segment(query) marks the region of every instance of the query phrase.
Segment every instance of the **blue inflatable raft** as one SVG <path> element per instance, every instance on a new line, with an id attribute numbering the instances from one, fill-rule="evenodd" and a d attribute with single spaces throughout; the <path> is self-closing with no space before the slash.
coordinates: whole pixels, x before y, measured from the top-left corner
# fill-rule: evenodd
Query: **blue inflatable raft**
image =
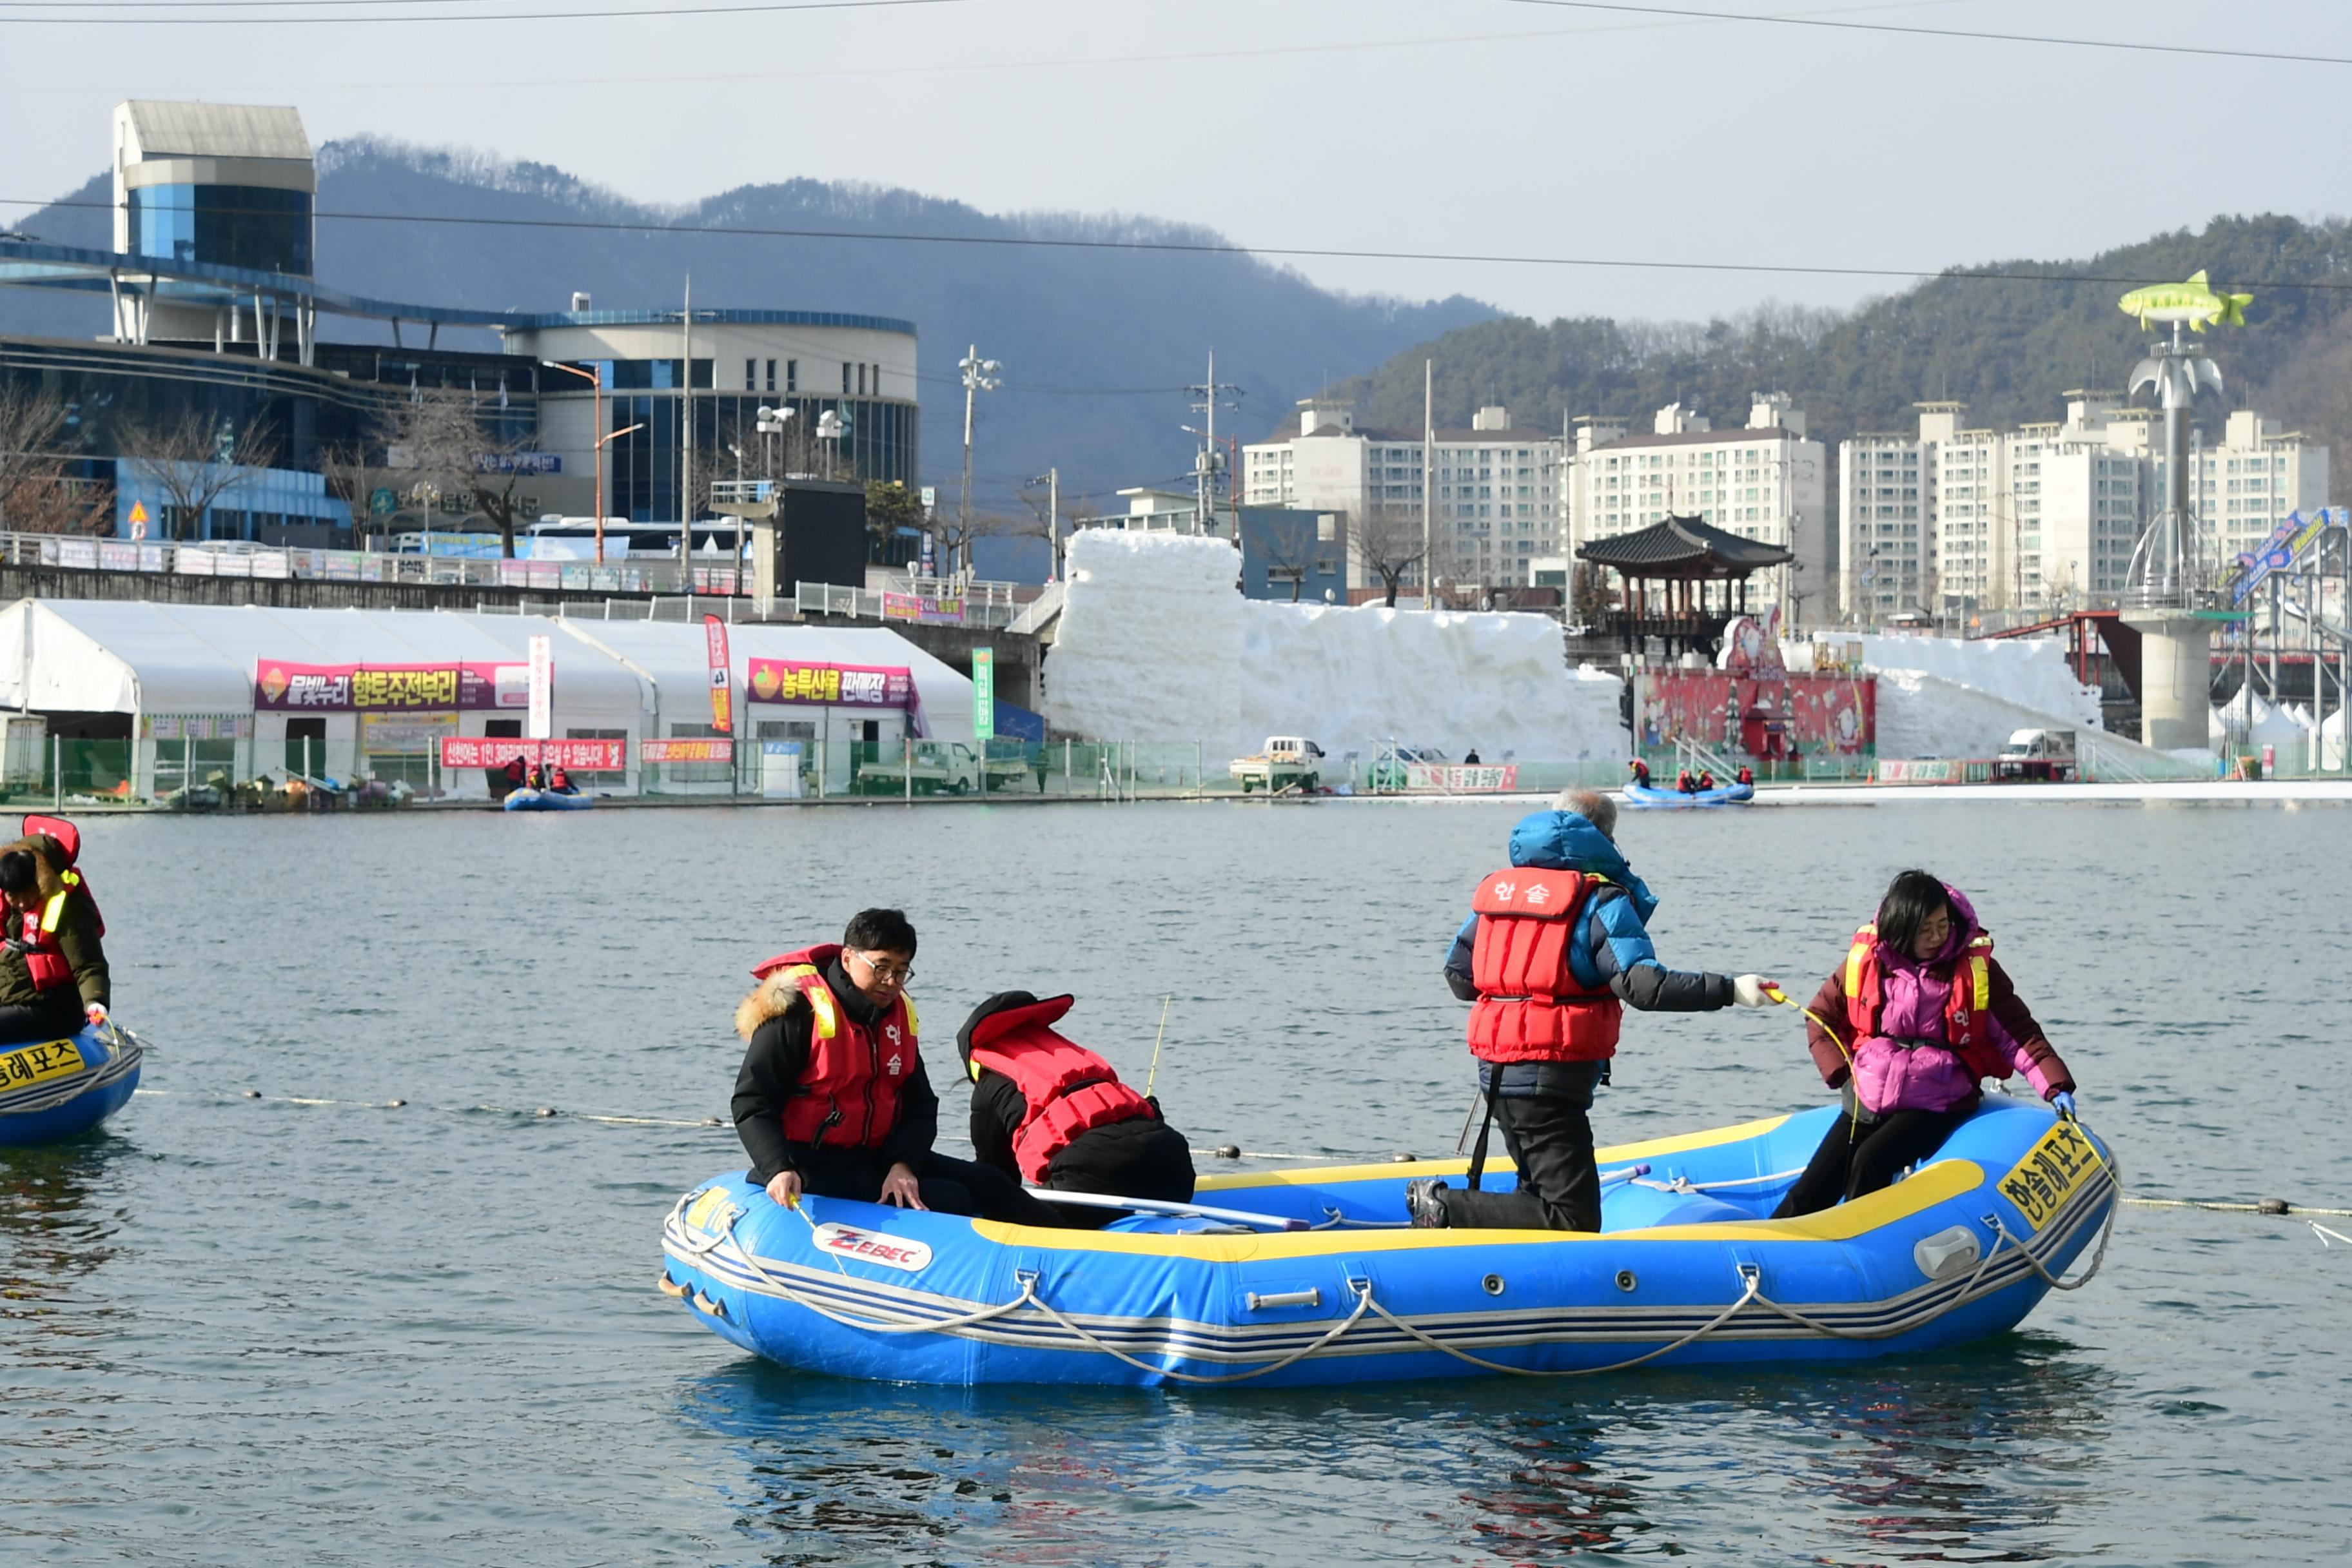
<path id="1" fill-rule="evenodd" d="M 1097 1231 L 1028 1227 L 818 1197 L 788 1211 L 734 1174 L 683 1196 L 665 1224 L 662 1289 L 720 1337 L 783 1365 L 832 1374 L 916 1383 L 1318 1385 L 1485 1374 L 1569 1375 L 1656 1364 L 1864 1360 L 1930 1352 L 2013 1329 L 2095 1237 L 2102 1256 L 2119 1189 L 2106 1145 L 2038 1105 L 1996 1098 L 1907 1179 L 1858 1201 L 1794 1220 L 1769 1219 L 1839 1108 L 1603 1151 L 1603 1233 L 1412 1229 L 1402 1224 L 1407 1177 L 1464 1177 L 1460 1160 L 1208 1177 L 1193 1215 L 1135 1215 Z"/>
<path id="2" fill-rule="evenodd" d="M 45 1142 L 79 1134 L 96 1127 L 129 1101 L 138 1084 L 143 1051 L 135 1036 L 110 1025 L 86 1028 L 68 1038 L 0 1046 L 0 1147 Z"/>
<path id="3" fill-rule="evenodd" d="M 520 787 L 508 794 L 503 802 L 503 810 L 509 812 L 536 811 L 574 811 L 593 808 L 595 798 L 585 794 L 572 795 Z"/>
<path id="4" fill-rule="evenodd" d="M 1688 795 L 1678 790 L 1628 783 L 1622 791 L 1630 805 L 1653 808 L 1689 808 L 1746 805 L 1753 801 L 1755 791 L 1753 784 L 1738 783 Z"/>

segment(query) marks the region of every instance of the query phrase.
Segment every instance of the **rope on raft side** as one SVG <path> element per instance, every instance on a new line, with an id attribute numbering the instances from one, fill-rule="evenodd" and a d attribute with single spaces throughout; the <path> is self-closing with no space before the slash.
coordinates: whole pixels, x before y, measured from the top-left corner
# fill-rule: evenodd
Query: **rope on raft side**
<path id="1" fill-rule="evenodd" d="M 950 1319 L 899 1324 L 859 1319 L 809 1299 L 772 1273 L 734 1237 L 739 1210 L 728 1212 L 719 1232 L 699 1242 L 685 1242 L 682 1249 L 698 1259 L 722 1245 L 731 1245 L 748 1268 L 787 1300 L 845 1326 L 887 1334 L 945 1331 L 982 1323 L 1030 1306 L 1085 1344 L 1138 1370 L 1182 1384 L 1206 1386 L 1239 1383 L 1277 1373 L 1339 1342 L 1370 1313 L 1417 1342 L 1471 1366 L 1516 1376 L 1562 1377 L 1600 1375 L 1628 1370 L 1685 1348 L 1725 1327 L 1750 1306 L 1761 1308 L 1807 1330 L 1832 1338 L 1864 1341 L 1894 1337 L 1925 1325 L 1903 1322 L 1875 1328 L 1848 1329 L 1822 1321 L 1762 1294 L 1760 1266 L 1741 1264 L 1742 1293 L 1714 1319 L 1667 1344 L 1605 1366 L 1549 1369 L 1521 1367 L 1484 1358 L 1445 1343 L 1378 1303 L 1370 1279 L 1350 1279 L 1358 1299 L 1353 1310 L 1319 1338 L 1262 1366 L 1224 1374 L 1193 1373 L 1147 1362 L 1106 1341 L 1038 1296 L 1039 1275 L 1032 1269 L 1015 1271 L 1021 1292 L 1011 1300 Z M 2047 1286 L 2071 1291 L 2088 1284 L 2103 1266 L 2119 1204 L 2109 1203 L 2089 1269 L 2070 1281 L 2054 1277 L 1998 1216 L 1990 1216 L 1996 1239 L 1949 1303 L 1927 1321 L 1969 1300 L 2005 1244 L 2020 1254 Z M 2120 1171 L 2111 1168 L 2111 1180 L 2120 1195 Z M 688 1199 L 682 1197 L 670 1214 L 676 1219 Z"/>

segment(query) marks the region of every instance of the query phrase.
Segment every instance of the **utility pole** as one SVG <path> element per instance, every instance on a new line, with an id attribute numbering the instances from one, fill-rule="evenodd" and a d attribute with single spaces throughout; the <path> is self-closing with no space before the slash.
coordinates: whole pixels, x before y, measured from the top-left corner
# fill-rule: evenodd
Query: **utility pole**
<path id="1" fill-rule="evenodd" d="M 957 549 L 958 555 L 968 550 L 971 529 L 971 500 L 975 397 L 978 392 L 996 390 L 1002 383 L 994 374 L 1001 367 L 998 361 L 981 359 L 973 343 L 959 364 L 966 395 L 964 416 L 961 482 L 959 512 L 960 540 Z"/>
<path id="2" fill-rule="evenodd" d="M 1207 536 L 1213 526 L 1215 476 L 1222 455 L 1216 450 L 1215 415 L 1221 394 L 1241 394 L 1240 386 L 1215 383 L 1213 350 L 1208 353 L 1208 381 L 1186 389 L 1201 398 L 1191 406 L 1205 415 L 1204 426 L 1197 432 L 1203 443 L 1196 458 L 1196 526 L 1201 533 Z M 1229 407 L 1238 407 L 1237 401 L 1225 404 Z"/>
<path id="3" fill-rule="evenodd" d="M 1055 578 L 1061 577 L 1061 546 L 1059 534 L 1058 489 L 1058 467 L 1051 467 L 1047 474 L 1049 492 L 1048 523 L 1049 562 Z"/>
<path id="4" fill-rule="evenodd" d="M 692 325 L 691 280 L 690 272 L 686 277 L 682 319 L 684 356 L 681 362 L 681 475 L 679 557 L 682 569 L 690 563 L 693 491 L 694 412 L 692 402 Z"/>
<path id="5" fill-rule="evenodd" d="M 1424 432 L 1423 481 L 1423 542 L 1422 567 L 1424 612 L 1434 611 L 1433 537 L 1434 455 L 1433 417 L 1433 359 L 1424 359 Z"/>

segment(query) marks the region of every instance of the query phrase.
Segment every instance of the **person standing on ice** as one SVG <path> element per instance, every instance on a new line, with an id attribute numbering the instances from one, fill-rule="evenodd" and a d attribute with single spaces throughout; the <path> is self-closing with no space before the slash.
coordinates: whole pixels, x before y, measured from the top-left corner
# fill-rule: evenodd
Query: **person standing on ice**
<path id="1" fill-rule="evenodd" d="M 1490 1121 L 1498 1117 L 1519 1178 L 1515 1193 L 1477 1190 L 1488 1137 L 1484 1123 L 1472 1156 L 1469 1190 L 1458 1191 L 1433 1178 L 1407 1184 L 1407 1206 L 1415 1226 L 1539 1228 L 1594 1232 L 1601 1228 L 1601 1194 L 1589 1110 L 1617 1048 L 1622 1010 L 1700 1011 L 1769 1005 L 1776 986 L 1759 976 L 1669 971 L 1658 962 L 1644 925 L 1657 901 L 1612 842 L 1615 805 L 1597 792 L 1571 789 L 1512 829 L 1508 867 L 1483 879 L 1443 971 L 1456 997 L 1475 1003 L 1467 1031 Z"/>
<path id="2" fill-rule="evenodd" d="M 1992 942 L 1963 893 L 1927 871 L 1911 869 L 1895 878 L 1872 921 L 1858 930 L 1843 965 L 1825 981 L 1805 1014 L 1809 1048 L 1825 1082 L 1843 1092 L 1846 1112 L 1834 1121 L 1774 1218 L 1811 1213 L 1886 1187 L 1899 1170 L 1930 1157 L 1980 1103 L 1979 1079 L 2021 1074 L 2065 1117 L 2074 1115 L 2072 1076 L 1991 952 Z"/>

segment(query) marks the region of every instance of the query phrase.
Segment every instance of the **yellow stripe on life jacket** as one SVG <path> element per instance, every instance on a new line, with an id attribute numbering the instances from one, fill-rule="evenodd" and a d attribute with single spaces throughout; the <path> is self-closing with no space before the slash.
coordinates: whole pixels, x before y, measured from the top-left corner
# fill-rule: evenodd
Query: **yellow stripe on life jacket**
<path id="1" fill-rule="evenodd" d="M 838 1033 L 838 1016 L 834 997 L 826 984 L 810 969 L 809 979 L 802 984 L 801 988 L 811 1007 L 815 1038 L 830 1039 Z"/>
<path id="2" fill-rule="evenodd" d="M 1863 968 L 1876 937 L 1874 922 L 1860 928 L 1850 949 L 1844 970 L 1843 994 L 1850 1000 L 1856 998 L 1861 994 Z"/>
<path id="3" fill-rule="evenodd" d="M 901 991 L 899 1001 L 905 1009 L 907 1023 L 907 1032 L 911 1037 L 919 1037 L 920 1032 L 916 1005 L 912 998 Z"/>
<path id="4" fill-rule="evenodd" d="M 45 934 L 54 933 L 59 922 L 67 894 L 61 891 L 50 897 L 45 905 L 39 924 L 41 931 Z"/>
<path id="5" fill-rule="evenodd" d="M 1989 962 L 1984 956 L 1972 956 L 1968 961 L 1972 989 L 1973 1010 L 1979 1013 L 1989 1012 L 1990 1004 L 1990 992 Z"/>

